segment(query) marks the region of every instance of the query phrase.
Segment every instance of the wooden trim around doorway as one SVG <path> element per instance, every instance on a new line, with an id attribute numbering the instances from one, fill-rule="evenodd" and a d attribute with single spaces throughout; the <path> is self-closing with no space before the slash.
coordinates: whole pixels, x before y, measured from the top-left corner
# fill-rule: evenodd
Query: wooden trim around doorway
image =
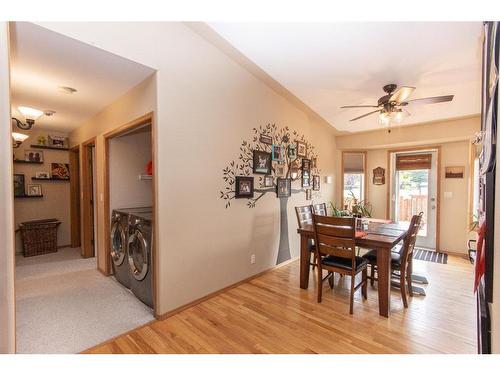
<path id="1" fill-rule="evenodd" d="M 417 152 L 427 150 L 432 151 L 436 151 L 437 173 L 436 202 L 436 251 L 439 252 L 440 250 L 440 209 L 441 187 L 441 145 L 430 145 L 428 146 L 416 147 L 412 147 L 396 149 L 391 149 L 387 150 L 387 189 L 386 218 L 390 219 L 391 188 L 391 154 L 399 152 Z"/>
<path id="2" fill-rule="evenodd" d="M 82 237 L 83 237 L 81 253 L 84 258 L 94 257 L 96 255 L 95 246 L 94 220 L 97 220 L 97 216 L 94 211 L 93 192 L 93 185 L 92 147 L 96 147 L 96 137 L 94 137 L 81 144 L 81 149 L 80 153 L 81 157 L 81 170 L 82 188 L 81 201 L 82 223 Z"/>
<path id="3" fill-rule="evenodd" d="M 157 181 L 156 177 L 157 173 L 156 150 L 157 146 L 156 139 L 156 126 L 154 116 L 154 112 L 150 112 L 115 129 L 109 132 L 104 134 L 104 158 L 105 162 L 104 173 L 104 189 L 103 193 L 104 213 L 105 220 L 104 227 L 104 247 L 105 260 L 104 258 L 105 271 L 107 275 L 111 274 L 110 234 L 110 202 L 109 179 L 109 142 L 111 139 L 130 132 L 147 124 L 151 124 L 152 150 L 153 171 L 152 182 L 152 191 L 153 197 L 152 208 L 154 221 L 153 234 L 153 250 L 151 259 L 152 263 L 152 277 L 153 309 L 155 317 L 158 317 L 158 260 L 158 240 L 157 231 L 158 233 L 157 206 Z"/>
<path id="4" fill-rule="evenodd" d="M 71 223 L 70 227 L 71 233 L 71 247 L 73 248 L 81 246 L 81 215 L 80 202 L 81 198 L 80 189 L 80 146 L 78 145 L 70 149 L 69 153 L 70 165 L 70 215 Z"/>

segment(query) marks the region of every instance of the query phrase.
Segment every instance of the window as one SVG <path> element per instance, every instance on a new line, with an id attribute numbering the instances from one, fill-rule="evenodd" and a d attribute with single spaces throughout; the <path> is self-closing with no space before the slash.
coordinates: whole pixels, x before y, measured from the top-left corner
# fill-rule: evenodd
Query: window
<path id="1" fill-rule="evenodd" d="M 344 152 L 342 156 L 343 170 L 343 180 L 342 199 L 343 209 L 351 210 L 353 205 L 365 200 L 365 153 L 361 152 Z"/>

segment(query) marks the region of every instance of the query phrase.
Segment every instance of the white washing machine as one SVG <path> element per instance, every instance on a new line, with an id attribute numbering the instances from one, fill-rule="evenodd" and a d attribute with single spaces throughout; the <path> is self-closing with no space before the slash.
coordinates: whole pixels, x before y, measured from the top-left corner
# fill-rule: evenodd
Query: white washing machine
<path id="1" fill-rule="evenodd" d="M 151 212 L 145 213 L 132 213 L 129 218 L 128 263 L 131 277 L 130 278 L 131 289 L 137 298 L 153 309 L 152 276 L 152 260 L 153 238 L 153 220 Z"/>
<path id="2" fill-rule="evenodd" d="M 129 226 L 130 216 L 133 213 L 151 212 L 152 211 L 151 207 L 140 207 L 134 208 L 113 209 L 111 218 L 110 243 L 111 248 L 110 251 L 112 262 L 112 267 L 116 280 L 129 289 L 131 287 L 130 278 L 131 280 L 130 269 L 128 263 L 128 258 Z"/>

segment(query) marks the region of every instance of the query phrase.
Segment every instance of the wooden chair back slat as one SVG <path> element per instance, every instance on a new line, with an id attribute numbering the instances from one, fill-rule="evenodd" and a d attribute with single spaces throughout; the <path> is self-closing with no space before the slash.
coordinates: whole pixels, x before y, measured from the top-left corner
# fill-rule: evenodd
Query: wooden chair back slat
<path id="1" fill-rule="evenodd" d="M 417 238 L 418 233 L 420 229 L 422 221 L 423 212 L 421 212 L 417 215 L 414 215 L 411 220 L 407 233 L 404 239 L 402 248 L 400 252 L 401 258 L 401 264 L 406 264 L 410 258 L 413 253 Z"/>
<path id="2" fill-rule="evenodd" d="M 313 213 L 317 215 L 326 216 L 327 216 L 327 208 L 326 203 L 318 203 L 320 204 L 315 204 L 311 207 L 313 207 Z"/>
<path id="3" fill-rule="evenodd" d="M 299 228 L 303 228 L 304 224 L 307 224 L 312 225 L 313 223 L 312 215 L 313 215 L 312 207 L 309 205 L 307 206 L 303 206 L 295 207 L 296 214 L 298 222 Z"/>
<path id="4" fill-rule="evenodd" d="M 340 218 L 317 215 L 313 215 L 313 218 L 318 255 L 331 255 L 354 260 L 355 256 L 355 218 L 347 217 Z"/>

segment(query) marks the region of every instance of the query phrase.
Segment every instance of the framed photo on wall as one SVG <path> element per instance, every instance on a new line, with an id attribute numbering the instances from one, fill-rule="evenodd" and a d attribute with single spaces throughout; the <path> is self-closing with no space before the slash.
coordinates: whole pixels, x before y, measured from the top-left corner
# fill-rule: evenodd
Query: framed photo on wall
<path id="1" fill-rule="evenodd" d="M 259 140 L 260 142 L 265 144 L 272 145 L 273 143 L 272 137 L 264 134 L 261 134 L 259 138 Z"/>
<path id="2" fill-rule="evenodd" d="M 68 148 L 69 146 L 69 138 L 67 137 L 57 136 L 53 136 L 49 135 L 48 138 L 48 146 L 52 147 L 63 148 Z"/>
<path id="3" fill-rule="evenodd" d="M 42 194 L 42 188 L 41 184 L 28 184 L 27 187 L 27 195 L 30 196 L 41 196 Z"/>
<path id="4" fill-rule="evenodd" d="M 52 163 L 51 166 L 51 174 L 52 178 L 56 179 L 65 180 L 70 180 L 69 164 L 61 163 Z"/>
<path id="5" fill-rule="evenodd" d="M 306 189 L 306 200 L 311 200 L 312 198 L 312 193 L 311 189 Z"/>
<path id="6" fill-rule="evenodd" d="M 253 172 L 257 174 L 270 174 L 271 172 L 271 153 L 263 151 L 255 150 L 253 150 Z"/>
<path id="7" fill-rule="evenodd" d="M 306 143 L 301 141 L 297 141 L 297 156 L 300 157 L 307 157 L 307 145 Z"/>
<path id="8" fill-rule="evenodd" d="M 284 151 L 285 151 L 283 146 L 274 144 L 272 147 L 272 160 L 280 162 L 284 160 L 285 154 L 284 156 Z"/>
<path id="9" fill-rule="evenodd" d="M 315 191 L 319 191 L 320 189 L 320 176 L 318 175 L 313 175 L 313 190 Z"/>
<path id="10" fill-rule="evenodd" d="M 25 150 L 24 153 L 24 159 L 25 161 L 34 162 L 40 162 L 40 163 L 44 161 L 44 158 L 43 151 L 29 150 Z"/>
<path id="11" fill-rule="evenodd" d="M 16 197 L 20 197 L 25 196 L 25 175 L 23 174 L 14 174 L 13 176 L 14 192 L 14 196 Z"/>
<path id="12" fill-rule="evenodd" d="M 236 176 L 235 181 L 235 198 L 253 198 L 254 194 L 254 177 L 246 176 Z"/>
<path id="13" fill-rule="evenodd" d="M 263 186 L 266 187 L 272 187 L 274 184 L 274 179 L 272 175 L 265 175 L 263 181 Z"/>
<path id="14" fill-rule="evenodd" d="M 274 170 L 275 168 L 275 175 L 278 177 L 284 177 L 285 175 L 285 165 L 283 164 L 278 164 L 280 163 L 276 164 Z"/>
<path id="15" fill-rule="evenodd" d="M 292 144 L 288 146 L 288 156 L 290 161 L 292 161 L 296 159 L 297 157 L 297 149 L 295 145 Z"/>
<path id="16" fill-rule="evenodd" d="M 304 177 L 303 175 L 302 180 L 302 187 L 310 187 L 310 178 L 308 177 Z"/>
<path id="17" fill-rule="evenodd" d="M 308 178 L 310 177 L 311 163 L 312 162 L 308 159 L 304 159 L 306 158 L 302 159 L 302 176 Z"/>
<path id="18" fill-rule="evenodd" d="M 39 179 L 50 179 L 50 174 L 47 172 L 36 172 L 35 175 L 36 178 Z"/>
<path id="19" fill-rule="evenodd" d="M 277 181 L 277 197 L 279 198 L 286 197 L 290 197 L 291 195 L 291 179 L 287 178 L 278 178 Z"/>

